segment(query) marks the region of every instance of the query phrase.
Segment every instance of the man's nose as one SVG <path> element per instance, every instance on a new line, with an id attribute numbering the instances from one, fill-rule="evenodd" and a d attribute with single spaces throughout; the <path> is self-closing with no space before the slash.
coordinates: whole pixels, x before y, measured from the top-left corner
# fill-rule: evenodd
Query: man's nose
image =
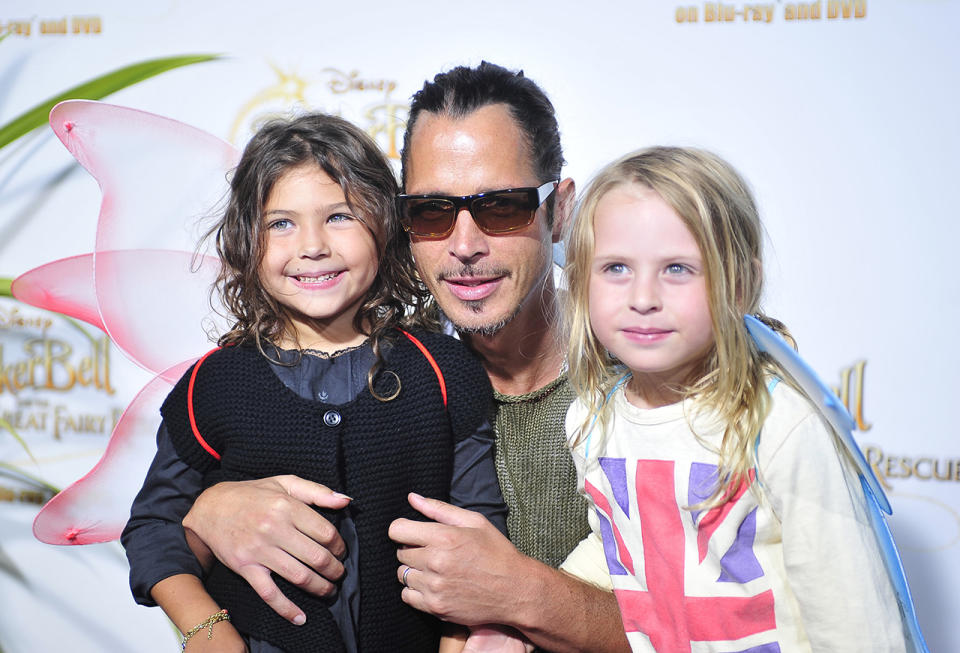
<path id="1" fill-rule="evenodd" d="M 489 246 L 487 235 L 480 230 L 468 209 L 464 207 L 459 210 L 455 218 L 454 229 L 448 237 L 450 252 L 464 263 L 470 263 L 488 254 Z"/>

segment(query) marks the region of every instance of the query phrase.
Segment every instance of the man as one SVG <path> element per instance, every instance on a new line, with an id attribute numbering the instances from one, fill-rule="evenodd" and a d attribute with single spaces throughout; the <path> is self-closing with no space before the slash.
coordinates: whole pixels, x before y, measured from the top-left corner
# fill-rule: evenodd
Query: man
<path id="1" fill-rule="evenodd" d="M 397 520 L 389 533 L 401 546 L 398 574 L 405 602 L 447 620 L 470 625 L 493 623 L 514 627 L 539 646 L 555 651 L 627 649 L 614 596 L 554 569 L 588 532 L 585 503 L 575 493 L 575 472 L 564 442 L 563 418 L 572 396 L 564 371 L 564 354 L 556 333 L 557 294 L 552 275 L 552 249 L 573 206 L 574 183 L 560 177 L 562 153 L 553 107 L 538 86 L 521 74 L 485 62 L 475 69 L 460 67 L 438 76 L 413 97 L 402 156 L 404 194 L 399 201 L 417 266 L 443 313 L 482 361 L 496 392 L 497 470 L 509 511 L 508 526 L 513 545 L 480 515 L 437 501 L 411 496 L 411 504 L 436 524 Z M 210 547 L 225 564 L 244 576 L 265 600 L 292 622 L 304 618 L 298 608 L 281 596 L 269 575 L 270 569 L 310 591 L 325 594 L 342 571 L 337 559 L 344 547 L 332 526 L 299 501 L 340 509 L 347 501 L 319 486 L 289 477 L 213 487 L 200 496 L 183 525 Z M 508 189 L 525 189 L 512 193 L 492 193 Z"/>

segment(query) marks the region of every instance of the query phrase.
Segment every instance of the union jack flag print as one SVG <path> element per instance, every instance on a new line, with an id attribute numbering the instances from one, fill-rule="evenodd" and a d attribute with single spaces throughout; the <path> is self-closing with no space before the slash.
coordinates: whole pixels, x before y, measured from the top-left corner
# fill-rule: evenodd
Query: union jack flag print
<path id="1" fill-rule="evenodd" d="M 710 496 L 716 484 L 717 469 L 714 465 L 696 462 L 681 466 L 670 460 L 637 460 L 633 469 L 625 458 L 602 457 L 598 460 L 607 489 L 606 493 L 586 479 L 585 488 L 596 507 L 607 562 L 627 633 L 644 633 L 658 653 L 689 651 L 726 651 L 730 653 L 780 653 L 777 641 L 773 590 L 754 551 L 757 511 L 755 501 L 740 501 L 753 482 L 753 477 L 746 479 L 728 501 L 705 512 L 682 509 L 680 498 L 686 498 L 686 505 L 695 505 Z M 747 637 L 748 644 L 737 643 Z"/>

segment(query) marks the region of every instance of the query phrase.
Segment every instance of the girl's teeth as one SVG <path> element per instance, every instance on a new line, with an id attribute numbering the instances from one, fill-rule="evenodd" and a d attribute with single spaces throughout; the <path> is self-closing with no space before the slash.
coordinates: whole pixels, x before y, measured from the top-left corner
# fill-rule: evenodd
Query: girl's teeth
<path id="1" fill-rule="evenodd" d="M 298 280 L 304 283 L 312 283 L 324 281 L 329 280 L 337 276 L 337 273 L 332 273 L 317 277 L 297 276 Z"/>

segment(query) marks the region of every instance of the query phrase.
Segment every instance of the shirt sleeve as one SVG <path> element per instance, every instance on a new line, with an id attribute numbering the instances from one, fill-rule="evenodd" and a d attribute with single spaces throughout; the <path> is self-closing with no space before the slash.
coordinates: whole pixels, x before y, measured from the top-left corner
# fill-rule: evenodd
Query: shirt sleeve
<path id="1" fill-rule="evenodd" d="M 481 513 L 503 534 L 507 535 L 506 519 L 507 508 L 503 500 L 496 472 L 494 460 L 494 435 L 489 420 L 485 420 L 474 433 L 456 444 L 453 459 L 453 474 L 450 491 L 451 504 Z"/>
<path id="2" fill-rule="evenodd" d="M 202 489 L 202 474 L 190 467 L 177 456 L 165 426 L 161 424 L 157 436 L 157 451 L 142 487 L 132 505 L 130 518 L 120 538 L 130 564 L 130 587 L 137 603 L 148 606 L 156 605 L 149 593 L 157 582 L 174 575 L 186 573 L 202 577 L 203 569 L 186 542 L 181 521 Z"/>
<path id="3" fill-rule="evenodd" d="M 560 569 L 603 590 L 612 591 L 613 587 L 607 565 L 601 535 L 593 529 L 574 549 L 560 565 Z"/>
<path id="4" fill-rule="evenodd" d="M 609 591 L 613 589 L 605 554 L 600 528 L 593 501 L 584 491 L 587 462 L 585 455 L 585 438 L 579 437 L 579 428 L 582 423 L 585 412 L 580 402 L 576 399 L 568 410 L 565 421 L 566 436 L 577 473 L 577 489 L 586 498 L 588 506 L 587 516 L 591 531 L 571 552 L 560 566 L 560 569 L 600 588 Z"/>
<path id="5" fill-rule="evenodd" d="M 765 423 L 760 446 L 760 477 L 773 511 L 781 521 L 784 563 L 787 581 L 796 599 L 805 630 L 814 651 L 901 651 L 905 648 L 899 610 L 866 511 L 865 499 L 856 473 L 844 454 L 838 450 L 835 436 L 817 414 L 808 408 L 806 415 L 781 424 L 783 436 L 777 437 L 777 420 L 773 412 Z"/>

